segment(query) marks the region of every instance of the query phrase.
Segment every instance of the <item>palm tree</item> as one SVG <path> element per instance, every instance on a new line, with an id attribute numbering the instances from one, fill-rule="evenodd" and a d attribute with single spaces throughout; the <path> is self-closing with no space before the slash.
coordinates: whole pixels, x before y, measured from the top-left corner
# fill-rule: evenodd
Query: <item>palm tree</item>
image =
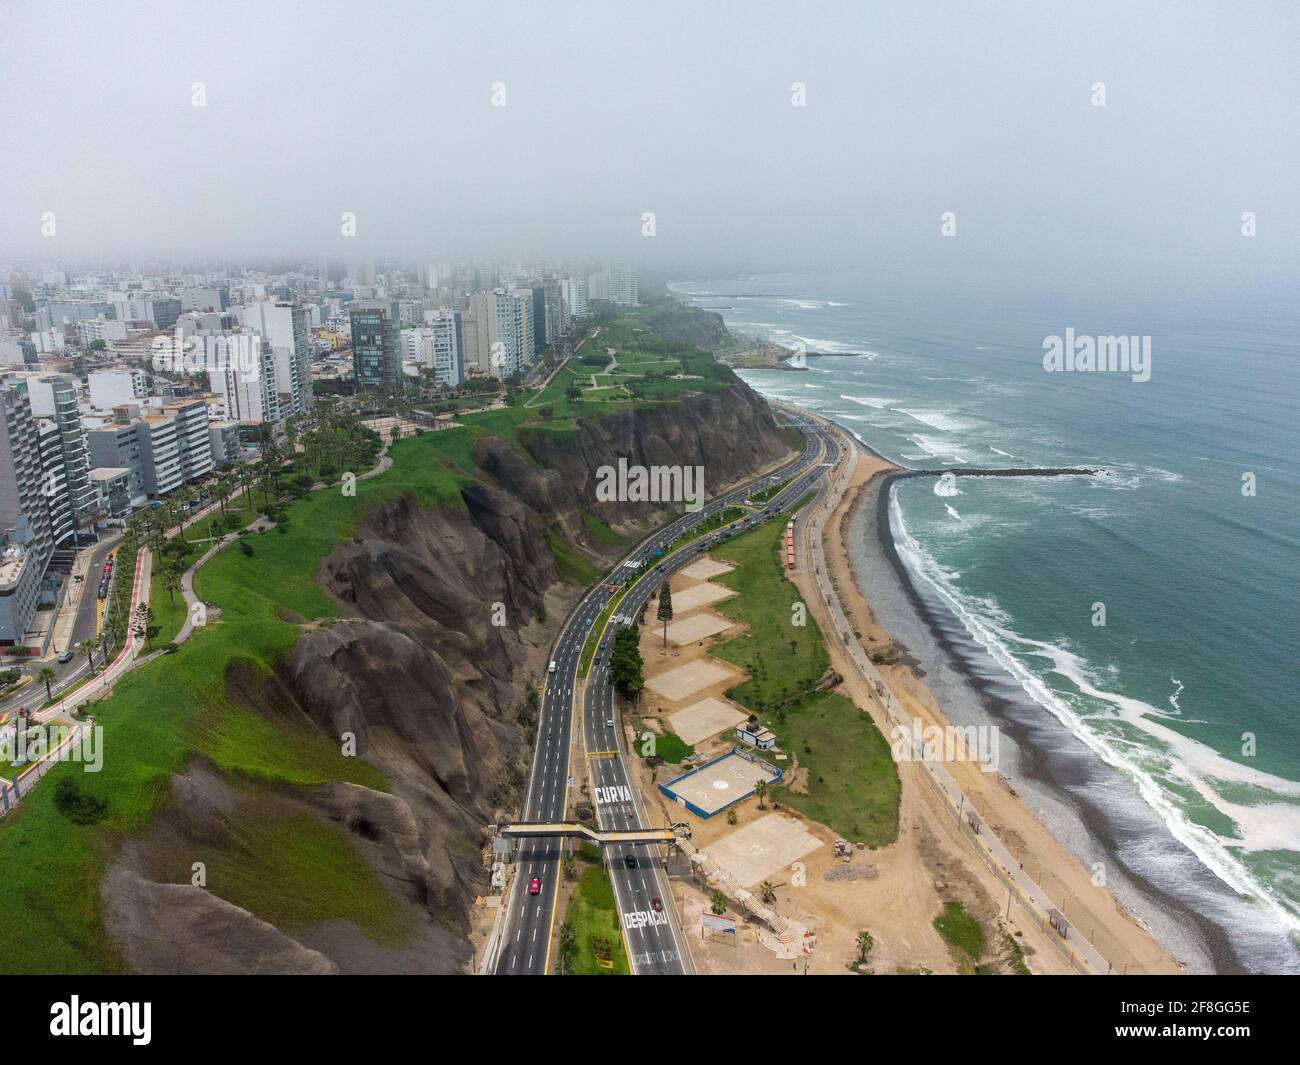
<path id="1" fill-rule="evenodd" d="M 727 900 L 725 894 L 720 890 L 716 889 L 712 891 L 711 900 L 711 912 L 715 915 L 721 915 L 725 914 L 727 907 Z"/>
<path id="2" fill-rule="evenodd" d="M 175 567 L 169 567 L 165 572 L 162 579 L 162 585 L 169 595 L 169 605 L 174 607 L 174 596 L 175 592 L 180 590 L 182 585 L 181 574 Z"/>
<path id="3" fill-rule="evenodd" d="M 760 810 L 765 808 L 763 800 L 767 792 L 767 782 L 764 780 L 759 780 L 755 782 L 754 791 L 759 800 L 759 806 Z"/>
<path id="4" fill-rule="evenodd" d="M 35 676 L 37 680 L 44 683 L 47 693 L 47 701 L 53 701 L 52 690 L 52 683 L 57 677 L 56 671 L 48 665 L 40 669 Z"/>
<path id="5" fill-rule="evenodd" d="M 859 932 L 857 936 L 858 957 L 859 963 L 865 963 L 868 955 L 874 946 L 874 939 L 869 931 L 864 930 Z"/>
<path id="6" fill-rule="evenodd" d="M 774 886 L 768 881 L 764 880 L 760 885 L 759 890 L 760 897 L 764 904 L 770 904 L 775 901 L 775 893 Z"/>
<path id="7" fill-rule="evenodd" d="M 96 644 L 94 640 L 89 639 L 81 641 L 78 645 L 78 651 L 87 657 L 92 675 L 94 673 L 95 665 L 93 659 L 93 655 L 96 648 Z"/>

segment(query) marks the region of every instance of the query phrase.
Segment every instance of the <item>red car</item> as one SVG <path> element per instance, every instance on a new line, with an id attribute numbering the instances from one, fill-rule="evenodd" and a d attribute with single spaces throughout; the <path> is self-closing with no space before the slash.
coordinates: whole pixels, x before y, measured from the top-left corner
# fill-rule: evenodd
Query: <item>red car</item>
<path id="1" fill-rule="evenodd" d="M 530 895 L 539 895 L 541 888 L 541 883 L 540 879 L 535 877 L 531 879 L 528 890 Z"/>
<path id="2" fill-rule="evenodd" d="M 661 898 L 655 895 L 651 900 L 651 905 L 653 910 L 658 913 L 663 911 L 663 904 Z"/>

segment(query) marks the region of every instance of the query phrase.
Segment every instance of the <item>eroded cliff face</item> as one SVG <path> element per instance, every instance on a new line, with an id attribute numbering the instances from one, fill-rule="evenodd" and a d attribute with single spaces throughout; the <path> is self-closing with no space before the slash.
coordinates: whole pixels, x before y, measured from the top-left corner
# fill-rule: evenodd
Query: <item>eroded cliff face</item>
<path id="1" fill-rule="evenodd" d="M 728 388 L 692 395 L 673 405 L 615 412 L 596 422 L 580 419 L 572 437 L 538 433 L 527 444 L 536 460 L 569 487 L 574 499 L 614 527 L 645 525 L 647 503 L 596 501 L 596 470 L 625 457 L 630 465 L 703 467 L 706 494 L 710 497 L 789 455 L 789 448 L 779 434 L 770 407 L 742 382 Z"/>
<path id="2" fill-rule="evenodd" d="M 578 425 L 573 435 L 535 433 L 525 439 L 526 456 L 498 437 L 484 437 L 476 447 L 476 482 L 462 490 L 459 504 L 429 508 L 403 496 L 366 514 L 353 540 L 339 545 L 322 563 L 319 580 L 339 604 L 343 620 L 308 627 L 275 677 L 255 689 L 228 677 L 228 695 L 247 705 L 309 723 L 335 743 L 354 736 L 357 754 L 381 770 L 390 782 L 390 793 L 338 781 L 301 796 L 277 796 L 345 828 L 384 882 L 419 919 L 419 933 L 402 949 L 377 947 L 353 928 L 315 928 L 290 937 L 236 907 L 210 905 L 193 890 L 157 883 L 153 852 L 168 835 L 194 839 L 195 824 L 220 835 L 239 799 L 205 776 L 203 788 L 192 787 L 196 769 L 176 781 L 174 814 L 115 876 L 120 895 L 115 923 L 134 944 L 126 951 L 134 968 L 150 971 L 276 971 L 282 947 L 285 971 L 461 971 L 471 960 L 468 913 L 474 897 L 490 889 L 481 854 L 489 822 L 518 813 L 531 762 L 532 724 L 523 713 L 529 684 L 543 677 L 549 648 L 563 617 L 583 589 L 562 583 L 552 541 L 575 547 L 602 570 L 621 551 L 588 538 L 584 511 L 630 533 L 664 519 L 674 504 L 600 502 L 595 497 L 596 470 L 623 457 L 633 464 L 703 466 L 709 496 L 790 456 L 767 406 L 743 384 L 689 397 L 670 407 L 623 412 Z M 186 934 L 174 928 L 166 946 L 143 935 L 159 906 L 180 895 L 194 916 L 219 921 L 230 947 L 194 930 L 192 947 L 204 966 L 187 964 Z"/>

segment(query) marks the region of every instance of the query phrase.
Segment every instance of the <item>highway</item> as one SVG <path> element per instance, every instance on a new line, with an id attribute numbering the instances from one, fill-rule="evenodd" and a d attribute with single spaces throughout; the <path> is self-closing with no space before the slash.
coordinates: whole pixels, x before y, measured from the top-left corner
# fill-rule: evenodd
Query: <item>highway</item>
<path id="1" fill-rule="evenodd" d="M 806 434 L 806 450 L 794 463 L 726 494 L 654 531 L 625 557 L 604 580 L 588 590 L 565 621 L 551 655 L 557 667 L 548 677 L 542 700 L 536 750 L 521 821 L 564 821 L 572 767 L 569 758 L 576 701 L 580 695 L 579 662 L 589 632 L 613 596 L 630 580 L 636 580 L 616 609 L 615 617 L 633 619 L 667 576 L 694 560 L 730 530 L 717 530 L 658 560 L 655 555 L 703 521 L 759 492 L 794 477 L 778 495 L 735 524 L 736 530 L 756 525 L 801 498 L 824 473 L 828 446 L 832 462 L 839 450 L 819 423 L 786 411 L 787 420 Z M 632 971 L 636 974 L 684 974 L 692 968 L 663 867 L 662 847 L 641 845 L 605 855 L 622 921 Z M 552 838 L 521 841 L 516 859 L 515 877 L 503 904 L 500 946 L 491 971 L 503 975 L 546 974 L 555 919 L 563 840 Z M 593 660 L 582 700 L 583 739 L 588 758 L 598 823 L 602 830 L 648 825 L 644 808 L 629 780 L 621 725 L 608 672 L 608 649 Z M 600 635 L 607 646 L 613 637 L 609 626 Z M 529 893 L 532 880 L 539 881 L 538 895 Z M 653 908 L 654 897 L 661 899 L 662 911 Z"/>

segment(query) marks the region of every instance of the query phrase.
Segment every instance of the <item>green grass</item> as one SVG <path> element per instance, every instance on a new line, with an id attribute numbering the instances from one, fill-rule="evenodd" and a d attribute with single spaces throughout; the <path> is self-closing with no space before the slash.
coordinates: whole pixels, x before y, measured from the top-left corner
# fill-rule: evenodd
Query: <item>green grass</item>
<path id="1" fill-rule="evenodd" d="M 737 568 L 714 579 L 740 593 L 739 597 L 716 604 L 712 609 L 750 625 L 749 631 L 714 648 L 712 654 L 745 670 L 750 677 L 729 694 L 753 710 L 765 711 L 815 685 L 830 665 L 821 632 L 810 614 L 805 611 L 805 625 L 796 625 L 793 607 L 800 599 L 796 588 L 786 579 L 778 551 L 784 535 L 787 517 L 782 515 L 712 550 L 711 555 L 734 563 Z"/>
<path id="2" fill-rule="evenodd" d="M 782 786 L 774 797 L 853 842 L 862 842 L 873 848 L 893 843 L 897 838 L 901 782 L 887 741 L 872 720 L 843 695 L 828 691 L 788 711 L 784 722 L 771 723 L 782 749 L 794 754 L 801 769 L 807 769 L 807 795 Z"/>
<path id="3" fill-rule="evenodd" d="M 675 734 L 669 731 L 654 736 L 654 753 L 664 761 L 673 764 L 678 764 L 694 753 L 694 747 L 688 744 Z"/>
<path id="4" fill-rule="evenodd" d="M 943 911 L 933 920 L 933 925 L 950 949 L 961 971 L 965 973 L 973 972 L 984 949 L 984 929 L 978 920 L 966 912 L 961 902 L 950 901 L 945 904 Z"/>
<path id="5" fill-rule="evenodd" d="M 587 866 L 582 870 L 578 889 L 570 900 L 565 917 L 574 928 L 576 939 L 575 973 L 581 975 L 628 975 L 630 971 L 623 943 L 615 898 L 605 870 L 602 866 Z M 606 969 L 597 965 L 592 943 L 592 936 L 602 936 L 610 942 L 614 969 Z"/>
<path id="6" fill-rule="evenodd" d="M 328 489 L 287 506 L 289 534 L 250 535 L 251 558 L 232 544 L 212 559 L 196 576 L 196 593 L 222 608 L 221 621 L 200 629 L 178 651 L 124 677 L 110 697 L 95 706 L 104 731 L 104 766 L 100 773 L 83 777 L 83 791 L 108 801 L 108 821 L 96 827 L 75 826 L 53 808 L 53 786 L 61 774 L 80 770 L 61 764 L 0 827 L 0 971 L 63 973 L 114 970 L 121 965 L 103 932 L 98 886 L 113 839 L 142 830 L 168 790 L 168 781 L 194 754 L 206 757 L 221 769 L 259 782 L 305 786 L 340 778 L 373 787 L 386 786 L 381 773 L 359 759 L 345 758 L 312 731 L 229 698 L 226 669 L 234 662 L 249 676 L 267 681 L 300 636 L 300 627 L 283 619 L 282 609 L 307 619 L 336 617 L 335 606 L 315 581 L 320 561 L 337 543 L 350 537 L 366 508 L 408 492 L 424 505 L 459 504 L 462 477 L 445 464 L 434 441 L 443 434 L 427 434 L 395 445 L 395 465 L 382 477 L 358 482 L 355 499 Z M 265 857 L 274 867 L 279 860 L 273 851 Z"/>
<path id="7" fill-rule="evenodd" d="M 788 515 L 781 515 L 713 550 L 712 555 L 735 563 L 737 568 L 714 579 L 740 593 L 738 597 L 715 604 L 712 609 L 750 624 L 747 632 L 713 648 L 710 653 L 745 669 L 750 678 L 728 693 L 736 701 L 757 713 L 778 736 L 779 746 L 807 769 L 807 795 L 778 788 L 779 800 L 849 839 L 876 847 L 895 842 L 898 833 L 899 777 L 887 741 L 871 719 L 842 694 L 814 690 L 830 663 L 823 636 L 811 614 L 806 614 L 804 626 L 794 625 L 793 605 L 800 601 L 796 587 L 787 580 L 779 554 Z"/>
<path id="8" fill-rule="evenodd" d="M 596 542 L 606 546 L 622 546 L 627 544 L 630 538 L 617 532 L 599 518 L 584 511 L 582 517 L 583 524 L 588 533 Z"/>
<path id="9" fill-rule="evenodd" d="M 207 889 L 246 909 L 291 934 L 302 931 L 321 921 L 343 920 L 352 922 L 374 942 L 390 946 L 400 945 L 415 928 L 411 914 L 396 907 L 377 873 L 365 862 L 345 830 L 305 813 L 277 809 L 274 803 L 254 803 L 255 810 L 240 818 L 237 833 L 217 844 L 186 845 L 179 880 L 189 880 L 189 861 L 203 861 L 206 866 Z"/>
<path id="10" fill-rule="evenodd" d="M 155 567 L 151 575 L 150 604 L 155 624 L 160 631 L 153 641 L 154 646 L 158 647 L 173 641 L 186 619 L 187 611 L 183 593 L 179 588 L 174 592 L 174 601 L 169 601 L 169 595 L 163 586 L 163 571 L 157 567 L 157 558 L 153 561 Z"/>
<path id="11" fill-rule="evenodd" d="M 569 582 L 587 585 L 594 583 L 602 575 L 599 569 L 580 554 L 571 546 L 552 533 L 548 533 L 547 538 L 562 578 Z"/>

